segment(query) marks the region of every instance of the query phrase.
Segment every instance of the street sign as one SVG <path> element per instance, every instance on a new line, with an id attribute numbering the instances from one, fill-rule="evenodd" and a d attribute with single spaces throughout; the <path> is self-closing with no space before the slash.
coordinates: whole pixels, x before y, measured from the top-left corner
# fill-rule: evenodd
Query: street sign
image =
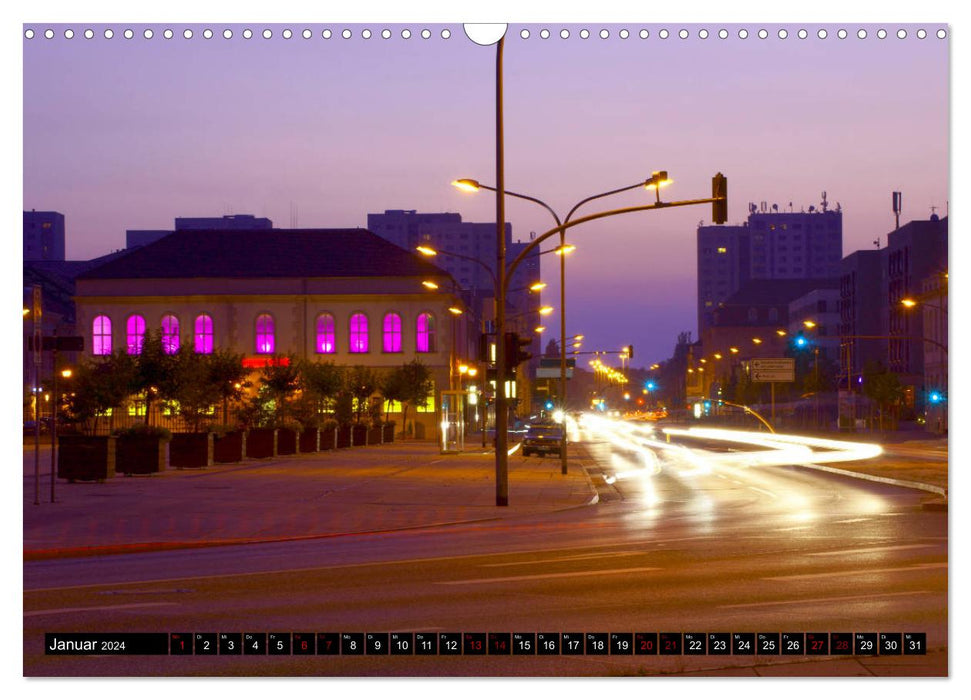
<path id="1" fill-rule="evenodd" d="M 793 382 L 795 378 L 794 358 L 757 358 L 750 361 L 750 374 L 753 382 Z"/>

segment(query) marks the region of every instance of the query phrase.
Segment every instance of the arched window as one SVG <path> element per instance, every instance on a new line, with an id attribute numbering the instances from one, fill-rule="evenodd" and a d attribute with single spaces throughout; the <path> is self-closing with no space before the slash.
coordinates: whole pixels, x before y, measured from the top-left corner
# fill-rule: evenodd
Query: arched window
<path id="1" fill-rule="evenodd" d="M 213 353 L 214 343 L 213 320 L 208 314 L 201 314 L 195 318 L 194 331 L 194 340 L 195 352 L 199 354 L 209 354 Z"/>
<path id="2" fill-rule="evenodd" d="M 275 334 L 274 321 L 272 316 L 268 314 L 262 314 L 257 317 L 255 326 L 256 332 L 256 354 L 273 354 L 275 350 Z"/>
<path id="3" fill-rule="evenodd" d="M 146 328 L 146 323 L 144 317 L 137 315 L 128 317 L 126 329 L 126 337 L 127 353 L 130 355 L 141 355 Z"/>
<path id="4" fill-rule="evenodd" d="M 324 313 L 317 316 L 316 327 L 316 352 L 320 354 L 331 354 L 336 352 L 336 344 L 335 321 L 334 316 L 329 313 Z"/>
<path id="5" fill-rule="evenodd" d="M 396 313 L 392 312 L 385 315 L 383 323 L 383 351 L 387 353 L 398 353 L 402 352 L 402 323 L 401 316 Z"/>
<path id="6" fill-rule="evenodd" d="M 105 315 L 99 315 L 94 319 L 92 327 L 92 334 L 93 338 L 92 347 L 92 351 L 93 355 L 101 356 L 110 355 L 112 351 L 111 322 L 109 317 Z"/>
<path id="7" fill-rule="evenodd" d="M 748 308 L 748 321 L 753 322 L 757 321 L 757 310 L 753 307 Z"/>
<path id="8" fill-rule="evenodd" d="M 416 352 L 427 353 L 435 352 L 436 331 L 435 330 L 435 319 L 433 315 L 429 313 L 423 313 L 418 316 L 416 324 Z"/>
<path id="9" fill-rule="evenodd" d="M 162 317 L 161 322 L 161 338 L 163 349 L 166 354 L 173 354 L 179 351 L 180 341 L 179 332 L 180 328 L 178 318 L 174 315 L 169 314 Z"/>
<path id="10" fill-rule="evenodd" d="M 366 315 L 362 313 L 357 313 L 350 316 L 349 327 L 349 351 L 352 353 L 368 353 L 368 320 Z"/>

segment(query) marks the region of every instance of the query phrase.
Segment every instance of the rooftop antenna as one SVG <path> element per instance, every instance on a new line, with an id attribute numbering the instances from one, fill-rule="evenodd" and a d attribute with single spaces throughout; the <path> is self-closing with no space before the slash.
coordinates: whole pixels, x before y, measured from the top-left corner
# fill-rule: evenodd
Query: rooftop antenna
<path id="1" fill-rule="evenodd" d="M 873 241 L 874 244 L 877 249 L 879 249 L 881 244 L 880 243 L 880 237 L 877 238 L 877 239 Z"/>
<path id="2" fill-rule="evenodd" d="M 822 200 L 821 204 L 822 208 L 822 211 L 825 213 L 827 210 L 828 203 L 827 200 L 827 193 L 828 192 L 824 191 L 821 194 Z"/>
<path id="3" fill-rule="evenodd" d="M 897 191 L 892 193 L 893 210 L 896 222 L 895 228 L 899 229 L 900 214 L 902 210 L 902 193 Z"/>

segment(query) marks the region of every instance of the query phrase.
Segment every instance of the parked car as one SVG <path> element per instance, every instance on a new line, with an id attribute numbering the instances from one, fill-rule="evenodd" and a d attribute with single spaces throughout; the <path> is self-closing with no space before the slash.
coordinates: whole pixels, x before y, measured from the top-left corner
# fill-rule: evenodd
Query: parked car
<path id="1" fill-rule="evenodd" d="M 549 453 L 559 454 L 562 448 L 563 440 L 563 430 L 560 424 L 535 424 L 528 427 L 522 444 L 523 456 L 529 456 L 533 454 L 541 455 Z"/>

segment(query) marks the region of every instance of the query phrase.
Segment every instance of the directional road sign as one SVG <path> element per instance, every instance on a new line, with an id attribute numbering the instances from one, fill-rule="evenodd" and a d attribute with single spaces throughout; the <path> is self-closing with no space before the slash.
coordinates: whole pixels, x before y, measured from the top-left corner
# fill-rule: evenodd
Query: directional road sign
<path id="1" fill-rule="evenodd" d="M 750 360 L 750 374 L 753 382 L 793 382 L 795 378 L 794 358 L 758 358 Z"/>

